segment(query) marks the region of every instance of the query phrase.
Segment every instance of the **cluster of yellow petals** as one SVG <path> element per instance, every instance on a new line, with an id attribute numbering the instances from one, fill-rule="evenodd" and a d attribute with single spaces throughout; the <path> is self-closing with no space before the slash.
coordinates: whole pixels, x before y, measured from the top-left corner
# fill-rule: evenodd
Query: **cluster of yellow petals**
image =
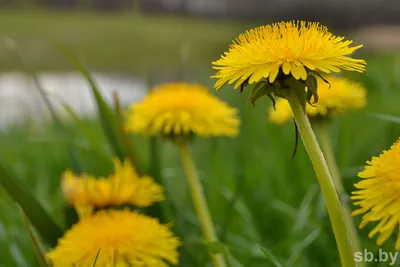
<path id="1" fill-rule="evenodd" d="M 150 177 L 146 176 L 140 177 L 137 173 L 129 160 L 125 160 L 122 164 L 117 158 L 113 160 L 116 172 L 108 177 L 101 177 L 97 178 L 87 174 L 83 174 L 78 176 L 67 170 L 62 177 L 62 190 L 67 201 L 72 205 L 83 211 L 95 207 L 99 208 L 116 205 L 130 204 L 140 207 L 146 207 L 160 201 L 164 200 L 165 196 L 163 187 L 159 185 Z"/>
<path id="2" fill-rule="evenodd" d="M 268 78 L 270 83 L 274 82 L 280 70 L 287 75 L 291 74 L 296 79 L 306 80 L 308 70 L 326 73 L 337 72 L 344 70 L 363 72 L 365 69 L 365 61 L 360 59 L 354 59 L 346 56 L 352 54 L 356 50 L 362 47 L 362 45 L 348 47 L 352 44 L 352 40 L 345 40 L 344 37 L 338 37 L 329 32 L 325 26 L 316 23 L 301 21 L 291 21 L 289 22 L 282 22 L 259 27 L 252 29 L 241 35 L 231 45 L 228 51 L 218 60 L 213 63 L 214 68 L 219 72 L 212 78 L 219 78 L 214 87 L 218 90 L 226 84 L 231 84 L 235 83 L 235 90 L 246 81 L 250 84 L 257 82 L 264 78 Z"/>
<path id="3" fill-rule="evenodd" d="M 202 137 L 217 136 L 237 136 L 240 122 L 237 116 L 238 111 L 220 100 L 211 94 L 207 88 L 199 84 L 177 83 L 168 83 L 155 87 L 141 102 L 131 105 L 126 127 L 128 131 L 148 135 L 164 134 L 165 135 L 184 135 L 192 133 Z"/>
<path id="4" fill-rule="evenodd" d="M 327 83 L 320 78 L 317 79 L 319 101 L 313 105 L 307 104 L 306 109 L 307 114 L 311 117 L 320 116 L 334 116 L 340 114 L 349 109 L 360 109 L 366 106 L 366 89 L 360 84 L 341 77 L 329 76 L 324 77 L 329 83 Z M 275 109 L 271 106 L 268 112 L 269 120 L 274 123 L 278 124 L 282 124 L 293 118 L 293 113 L 287 100 L 281 98 L 276 101 Z M 315 100 L 312 98 L 311 103 Z"/>
<path id="5" fill-rule="evenodd" d="M 93 267 L 96 260 L 96 266 L 107 267 L 124 267 L 135 266 L 158 267 L 165 267 L 169 266 L 168 262 L 174 265 L 178 264 L 178 256 L 177 248 L 181 243 L 172 233 L 169 226 L 160 224 L 156 219 L 134 212 L 126 210 L 119 211 L 115 210 L 103 210 L 84 218 L 70 229 L 65 234 L 58 242 L 57 247 L 46 254 L 46 258 L 55 267 Z"/>
<path id="6" fill-rule="evenodd" d="M 367 161 L 368 166 L 361 172 L 357 175 L 363 179 L 354 186 L 359 190 L 352 193 L 351 199 L 355 200 L 354 204 L 360 208 L 353 212 L 353 216 L 364 214 L 360 228 L 362 228 L 371 222 L 378 222 L 377 226 L 368 235 L 371 238 L 378 233 L 377 245 L 381 245 L 389 238 L 394 231 L 399 229 L 400 225 L 400 139 L 391 146 L 390 150 L 384 152 L 378 157 L 373 157 L 371 161 Z M 396 245 L 396 250 L 400 250 L 400 234 L 398 234 Z"/>

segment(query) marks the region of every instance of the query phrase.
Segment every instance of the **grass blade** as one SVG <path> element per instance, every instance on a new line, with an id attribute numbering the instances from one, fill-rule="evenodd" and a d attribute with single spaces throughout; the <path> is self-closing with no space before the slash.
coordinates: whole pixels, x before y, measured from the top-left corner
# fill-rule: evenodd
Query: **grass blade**
<path id="1" fill-rule="evenodd" d="M 117 119 L 118 129 L 119 127 L 119 133 L 125 149 L 127 156 L 130 160 L 132 164 L 136 167 L 136 171 L 140 174 L 143 175 L 142 166 L 138 157 L 138 155 L 134 148 L 130 139 L 125 129 L 124 124 L 124 119 L 122 110 L 118 96 L 118 95 L 114 90 L 113 95 L 113 99 L 115 111 Z"/>
<path id="2" fill-rule="evenodd" d="M 61 229 L 28 190 L 24 187 L 23 183 L 16 178 L 7 168 L 0 163 L 0 183 L 7 192 L 12 198 L 16 202 L 20 205 L 26 215 L 29 219 L 31 223 L 36 229 L 43 239 L 45 241 L 51 246 L 55 246 L 57 242 L 57 239 L 63 235 L 63 231 Z"/>
<path id="3" fill-rule="evenodd" d="M 94 263 L 93 263 L 92 267 L 95 267 L 99 256 L 100 252 L 101 249 L 99 249 L 96 255 Z"/>
<path id="4" fill-rule="evenodd" d="M 61 103 L 61 104 L 67 113 L 72 117 L 88 140 L 93 148 L 99 148 L 101 147 L 101 143 L 99 142 L 94 141 L 97 140 L 95 136 L 96 136 L 95 132 L 92 131 L 87 125 L 84 120 L 83 120 L 75 113 L 71 107 L 64 103 Z"/>
<path id="5" fill-rule="evenodd" d="M 39 240 L 36 237 L 32 230 L 29 220 L 21 207 L 18 204 L 18 208 L 19 208 L 23 218 L 23 220 L 28 232 L 28 234 L 32 242 L 34 248 L 35 254 L 37 258 L 39 265 L 39 267 L 48 267 L 48 266 L 45 259 L 44 252 L 41 247 Z"/>
<path id="6" fill-rule="evenodd" d="M 289 258 L 286 263 L 286 266 L 291 267 L 291 266 L 295 266 L 295 264 L 297 260 L 301 255 L 304 250 L 308 247 L 319 237 L 321 233 L 321 229 L 319 227 L 312 232 L 302 241 L 297 245 L 292 254 Z"/>
<path id="7" fill-rule="evenodd" d="M 261 248 L 261 249 L 264 253 L 267 258 L 272 262 L 270 263 L 273 263 L 275 267 L 283 267 L 283 266 L 278 260 L 272 253 L 272 252 L 264 248 Z"/>
<path id="8" fill-rule="evenodd" d="M 397 123 L 400 124 L 400 117 L 398 117 L 391 115 L 377 113 L 373 113 L 369 115 L 371 116 L 370 117 L 376 118 L 389 122 Z"/>
<path id="9" fill-rule="evenodd" d="M 121 143 L 118 137 L 118 132 L 114 116 L 110 108 L 105 101 L 99 91 L 98 87 L 95 82 L 93 78 L 89 72 L 81 63 L 75 55 L 66 49 L 61 49 L 73 65 L 82 75 L 86 80 L 90 86 L 92 93 L 96 103 L 101 123 L 105 134 L 108 140 L 111 147 L 114 151 L 115 155 L 122 161 L 123 161 L 125 157 L 125 153 L 121 145 Z"/>
<path id="10" fill-rule="evenodd" d="M 61 135 L 66 138 L 66 130 L 49 100 L 44 88 L 41 83 L 36 72 L 25 59 L 23 55 L 18 48 L 17 44 L 14 40 L 10 39 L 5 42 L 7 46 L 10 50 L 14 52 L 21 62 L 23 67 L 26 74 L 30 76 L 34 83 L 34 84 L 49 111 L 53 121 Z M 76 154 L 71 148 L 67 147 L 67 152 L 72 166 L 70 167 L 77 172 L 82 172 L 83 168 L 80 163 Z"/>
<path id="11" fill-rule="evenodd" d="M 154 178 L 157 183 L 163 185 L 161 171 L 160 148 L 160 144 L 157 136 L 153 136 L 149 138 L 150 155 L 149 162 L 147 169 L 147 173 Z M 157 203 L 147 209 L 147 210 L 150 215 L 160 218 L 161 221 L 168 223 L 172 219 L 171 215 L 173 212 L 174 207 L 168 203 Z M 148 92 L 152 89 L 152 85 L 151 72 L 147 71 L 144 76 L 144 79 L 146 83 Z M 168 194 L 167 198 L 168 200 Z"/>

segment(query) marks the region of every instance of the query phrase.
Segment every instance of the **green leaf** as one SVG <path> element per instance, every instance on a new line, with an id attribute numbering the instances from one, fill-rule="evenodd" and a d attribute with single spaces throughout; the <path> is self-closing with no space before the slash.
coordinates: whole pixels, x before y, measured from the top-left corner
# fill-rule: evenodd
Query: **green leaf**
<path id="1" fill-rule="evenodd" d="M 314 104 L 318 102 L 319 98 L 318 96 L 317 85 L 317 81 L 314 75 L 308 75 L 306 82 L 307 90 L 307 102 L 309 102 L 310 101 L 312 96 L 314 97 L 314 101 L 313 102 Z"/>
<path id="2" fill-rule="evenodd" d="M 29 220 L 21 207 L 18 204 L 18 208 L 19 208 L 23 218 L 23 220 L 28 232 L 28 234 L 32 242 L 33 248 L 34 246 L 34 251 L 40 267 L 48 267 L 48 266 L 45 259 L 44 252 L 41 247 L 40 242 L 35 235 L 32 230 Z"/>
<path id="3" fill-rule="evenodd" d="M 103 128 L 105 134 L 108 140 L 111 147 L 114 151 L 115 155 L 122 161 L 125 157 L 125 153 L 122 147 L 121 142 L 119 138 L 115 117 L 110 108 L 106 103 L 99 91 L 97 86 L 94 80 L 88 71 L 81 63 L 75 55 L 66 49 L 61 49 L 67 57 L 74 66 L 82 75 L 87 81 L 90 86 L 93 95 L 96 102 L 98 111 Z"/>
<path id="4" fill-rule="evenodd" d="M 11 197 L 14 201 L 18 203 L 23 210 L 26 215 L 31 223 L 36 229 L 43 239 L 45 241 L 51 246 L 55 246 L 58 238 L 59 238 L 63 235 L 63 231 L 61 229 L 28 190 L 21 181 L 20 181 L 4 166 L 0 162 L 0 183 L 1 185 Z"/>

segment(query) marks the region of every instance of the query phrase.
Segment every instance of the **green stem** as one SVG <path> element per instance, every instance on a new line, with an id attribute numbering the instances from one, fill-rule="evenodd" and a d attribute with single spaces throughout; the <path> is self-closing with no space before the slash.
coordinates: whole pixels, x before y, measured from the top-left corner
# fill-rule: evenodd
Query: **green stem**
<path id="1" fill-rule="evenodd" d="M 322 151 L 326 159 L 327 163 L 329 169 L 338 194 L 340 199 L 344 199 L 348 196 L 342 182 L 340 172 L 338 168 L 333 150 L 332 142 L 330 136 L 327 123 L 325 122 L 320 122 L 313 124 L 317 130 L 319 134 L 319 138 L 321 146 Z"/>
<path id="2" fill-rule="evenodd" d="M 196 169 L 188 148 L 186 144 L 180 144 L 178 145 L 181 158 L 186 174 L 192 197 L 193 204 L 203 233 L 203 236 L 206 242 L 211 243 L 218 242 L 216 235 L 216 233 L 203 191 Z M 210 253 L 210 254 L 214 267 L 226 267 L 227 265 L 223 256 L 221 253 Z"/>
<path id="3" fill-rule="evenodd" d="M 354 247 L 356 251 L 361 251 L 361 248 L 357 230 L 352 217 L 351 212 L 348 206 L 348 195 L 343 185 L 340 172 L 335 158 L 335 154 L 333 150 L 332 141 L 330 136 L 327 122 L 324 121 L 313 124 L 317 130 L 319 134 L 319 139 L 321 144 L 321 148 L 327 161 L 327 164 L 329 169 L 338 194 L 341 201 L 344 213 L 348 228 L 348 231 L 352 241 L 354 242 Z M 359 265 L 362 266 L 366 266 L 362 261 Z"/>
<path id="4" fill-rule="evenodd" d="M 296 123 L 304 144 L 313 166 L 323 194 L 332 226 L 338 248 L 341 261 L 343 267 L 353 267 L 358 265 L 354 260 L 354 251 L 353 242 L 350 238 L 342 206 L 338 196 L 327 165 L 310 124 L 307 116 L 294 90 L 297 89 L 289 89 L 285 95 L 292 109 Z"/>

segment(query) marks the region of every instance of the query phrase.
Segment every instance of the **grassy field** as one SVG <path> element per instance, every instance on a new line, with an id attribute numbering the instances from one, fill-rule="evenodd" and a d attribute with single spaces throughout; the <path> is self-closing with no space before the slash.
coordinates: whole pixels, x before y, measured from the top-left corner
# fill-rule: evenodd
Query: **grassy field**
<path id="1" fill-rule="evenodd" d="M 329 222 L 311 165 L 301 144 L 295 160 L 291 161 L 290 156 L 295 142 L 292 124 L 282 127 L 269 124 L 266 117 L 266 109 L 269 104 L 264 98 L 255 109 L 245 103 L 244 97 L 227 88 L 218 95 L 240 109 L 243 123 L 240 136 L 236 140 L 226 139 L 196 140 L 193 149 L 200 174 L 205 186 L 210 206 L 222 240 L 228 244 L 233 255 L 246 266 L 273 266 L 262 251 L 262 247 L 270 251 L 282 262 L 290 261 L 285 266 L 338 266 L 338 257 Z M 66 152 L 66 146 L 72 147 L 77 152 L 86 171 L 97 175 L 110 173 L 112 167 L 110 160 L 112 156 L 98 123 L 92 122 L 89 127 L 95 134 L 96 140 L 88 140 L 79 127 L 73 124 L 68 125 L 68 139 L 62 138 L 54 127 L 32 127 L 28 125 L 15 128 L 1 134 L 0 145 L 2 149 L 1 158 L 34 193 L 45 207 L 59 222 L 63 223 L 63 201 L 59 191 L 59 178 L 64 169 L 71 167 Z M 389 147 L 399 137 L 400 125 L 373 117 L 374 112 L 397 116 L 400 112 L 398 101 L 400 97 L 399 63 L 390 57 L 378 57 L 370 59 L 367 74 L 352 77 L 364 83 L 368 90 L 368 107 L 364 110 L 333 121 L 331 129 L 338 161 L 348 192 L 352 190 L 352 184 L 357 181 L 356 174 L 370 157 Z M 181 250 L 181 266 L 205 266 L 206 252 L 199 240 L 200 236 L 178 157 L 174 148 L 165 143 L 162 147 L 162 168 L 163 180 L 169 194 L 168 202 L 173 203 L 175 210 L 173 221 L 180 232 L 186 248 Z M 3 266 L 33 266 L 34 256 L 20 214 L 1 190 L 0 241 Z M 142 160 L 148 165 L 148 140 L 135 136 L 131 136 Z M 363 229 L 360 233 L 364 247 L 375 252 L 378 248 L 374 242 L 366 238 L 368 231 Z M 392 250 L 394 241 L 390 240 L 384 248 L 387 252 Z M 211 85 L 207 77 L 199 81 Z M 99 145 L 95 148 L 91 145 L 93 141 Z"/>
<path id="2" fill-rule="evenodd" d="M 208 67 L 210 61 L 215 59 L 226 47 L 231 39 L 254 23 L 237 21 L 219 21 L 170 16 L 144 16 L 130 12 L 122 13 L 99 13 L 56 11 L 50 12 L 44 9 L 30 10 L 10 10 L 1 8 L 0 13 L 0 37 L 9 37 L 16 40 L 29 61 L 38 69 L 59 70 L 71 68 L 58 50 L 60 45 L 67 45 L 77 53 L 89 68 L 108 71 L 140 72 L 149 68 L 164 69 L 176 68 L 180 66 L 182 54 L 188 53 L 187 63 L 195 66 Z M 0 45 L 0 70 L 12 70 L 19 67 L 18 62 L 4 45 Z"/>
<path id="3" fill-rule="evenodd" d="M 262 248 L 274 255 L 283 266 L 335 267 L 340 265 L 329 221 L 311 164 L 301 143 L 294 161 L 290 159 L 294 144 L 294 125 L 276 126 L 267 122 L 266 110 L 270 103 L 266 98 L 259 101 L 255 109 L 245 103 L 247 92 L 243 95 L 226 87 L 218 96 L 239 108 L 242 121 L 241 134 L 234 140 L 226 138 L 210 139 L 196 139 L 193 145 L 195 160 L 204 186 L 220 239 L 227 244 L 233 256 L 246 267 L 275 266 Z M 224 49 L 231 38 L 248 26 L 242 23 L 201 21 L 178 18 L 148 18 L 127 14 L 102 16 L 86 14 L 50 14 L 43 11 L 19 13 L 0 11 L 0 33 L 15 38 L 34 66 L 43 69 L 63 69 L 68 65 L 53 46 L 62 40 L 77 48 L 78 54 L 89 67 L 115 71 L 141 71 L 148 68 L 180 68 L 180 44 L 187 42 L 192 46 L 190 65 L 209 68 L 209 61 L 217 57 L 220 50 Z M 106 175 L 112 171 L 112 154 L 98 121 L 87 121 L 88 128 L 94 133 L 89 139 L 80 126 L 71 122 L 66 125 L 67 133 L 62 136 L 54 125 L 39 126 L 31 125 L 16 126 L 0 133 L 1 162 L 8 166 L 32 191 L 57 222 L 64 224 L 64 204 L 59 187 L 60 174 L 66 169 L 72 167 L 67 154 L 67 147 L 73 149 L 87 172 L 97 175 Z M 368 67 L 365 75 L 351 74 L 350 77 L 363 83 L 368 90 L 368 108 L 332 121 L 331 130 L 339 166 L 347 191 L 351 193 L 358 172 L 369 158 L 388 148 L 399 137 L 400 124 L 375 117 L 377 113 L 400 117 L 400 60 L 393 55 L 367 56 Z M 168 192 L 168 201 L 174 208 L 171 219 L 184 244 L 181 250 L 180 266 L 206 266 L 208 258 L 200 234 L 176 150 L 170 144 L 161 144 L 162 181 Z M 37 266 L 30 241 L 20 213 L 8 196 L 0 188 L 0 266 Z M 151 167 L 149 160 L 149 139 L 132 135 L 132 140 L 145 166 Z M 0 51 L 0 70 L 19 68 L 18 62 L 2 47 Z M 367 236 L 371 226 L 359 232 L 362 239 L 362 247 L 377 253 L 378 247 Z M 213 87 L 208 72 L 200 72 L 191 78 Z M 394 237 L 383 246 L 385 251 L 393 251 L 394 242 Z"/>

